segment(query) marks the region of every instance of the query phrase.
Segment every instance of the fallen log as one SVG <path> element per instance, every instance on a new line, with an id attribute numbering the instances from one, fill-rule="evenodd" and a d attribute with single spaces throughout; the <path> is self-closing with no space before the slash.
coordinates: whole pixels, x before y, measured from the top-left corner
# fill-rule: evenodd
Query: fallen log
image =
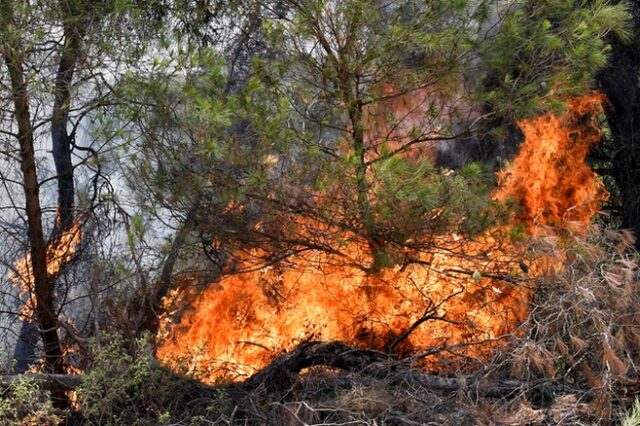
<path id="1" fill-rule="evenodd" d="M 303 369 L 315 366 L 322 366 L 350 371 L 360 371 L 372 364 L 391 360 L 389 356 L 381 352 L 353 347 L 340 342 L 324 342 L 311 341 L 302 343 L 292 350 L 276 358 L 267 366 L 240 384 L 241 388 L 245 390 L 255 389 L 259 387 L 265 388 L 270 391 L 287 388 L 292 385 L 298 375 Z"/>
<path id="2" fill-rule="evenodd" d="M 471 376 L 448 377 L 421 372 L 411 367 L 405 362 L 399 361 L 384 353 L 373 350 L 353 347 L 340 342 L 324 342 L 310 341 L 301 344 L 292 350 L 275 359 L 266 367 L 244 381 L 232 387 L 241 391 L 264 390 L 270 392 L 288 391 L 295 382 L 300 380 L 299 374 L 303 369 L 315 366 L 321 366 L 353 372 L 383 380 L 387 380 L 396 385 L 402 386 L 411 383 L 435 392 L 448 393 L 466 392 L 480 397 L 499 398 L 507 398 L 525 393 L 534 399 L 540 399 L 538 395 L 557 395 L 575 392 L 580 392 L 584 394 L 585 390 L 563 383 L 542 379 L 536 381 L 502 380 Z M 348 382 L 350 378 L 344 378 Z"/>

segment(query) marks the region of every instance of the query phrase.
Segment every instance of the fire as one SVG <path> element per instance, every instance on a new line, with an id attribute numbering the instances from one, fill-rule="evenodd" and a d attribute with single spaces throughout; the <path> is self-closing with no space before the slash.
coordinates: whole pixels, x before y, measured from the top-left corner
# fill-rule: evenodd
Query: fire
<path id="1" fill-rule="evenodd" d="M 47 246 L 47 274 L 51 277 L 55 276 L 60 273 L 63 267 L 71 261 L 82 238 L 81 227 L 79 222 L 73 224 L 70 229 L 66 231 L 52 243 Z M 21 309 L 22 316 L 26 318 L 31 318 L 31 313 L 34 312 L 35 298 L 33 295 L 33 277 L 31 269 L 31 258 L 29 252 L 25 256 L 14 264 L 15 268 L 10 277 L 13 284 L 22 290 L 23 294 L 30 295 Z"/>
<path id="2" fill-rule="evenodd" d="M 495 229 L 471 242 L 453 234 L 437 236 L 434 250 L 420 255 L 418 262 L 387 268 L 373 275 L 346 263 L 339 256 L 320 252 L 307 252 L 289 259 L 287 263 L 250 272 L 225 276 L 198 295 L 187 311 L 159 342 L 158 357 L 163 362 L 208 382 L 242 379 L 264 366 L 275 356 L 307 339 L 339 340 L 355 345 L 393 352 L 401 356 L 413 355 L 433 365 L 459 355 L 484 361 L 507 333 L 511 333 L 527 312 L 528 290 L 522 284 L 545 266 L 523 256 L 526 250 L 510 240 L 505 229 Z M 571 100 L 568 112 L 559 117 L 549 114 L 519 123 L 525 138 L 520 154 L 498 177 L 500 188 L 493 194 L 498 200 L 512 199 L 522 207 L 518 218 L 534 235 L 539 225 L 578 229 L 586 227 L 605 195 L 595 173 L 584 163 L 588 149 L 600 135 L 592 115 L 600 111 L 600 95 Z M 359 253 L 363 248 L 352 241 L 343 251 Z M 434 359 L 432 348 L 445 348 Z M 173 300 L 186 295 L 176 291 Z"/>
<path id="3" fill-rule="evenodd" d="M 356 345 L 385 350 L 405 331 L 424 316 L 429 314 L 428 326 L 418 328 L 395 348 L 395 352 L 407 354 L 434 346 L 492 340 L 505 333 L 521 314 L 515 291 L 506 283 L 466 273 L 470 267 L 478 267 L 460 257 L 452 257 L 443 250 L 430 256 L 431 268 L 416 264 L 384 270 L 380 274 L 371 275 L 355 267 L 339 266 L 339 260 L 320 253 L 293 258 L 294 267 L 279 268 L 275 267 L 264 268 L 256 272 L 231 275 L 207 289 L 157 352 L 165 363 L 180 357 L 186 358 L 204 379 L 215 380 L 222 374 L 234 379 L 251 374 L 264 365 L 274 356 L 299 342 L 312 338 L 343 341 Z M 485 270 L 493 270 L 495 265 L 487 264 Z M 501 266 L 510 262 L 503 259 Z"/>
<path id="4" fill-rule="evenodd" d="M 498 174 L 498 181 L 501 187 L 496 195 L 497 199 L 513 198 L 521 207 L 520 220 L 527 224 L 531 233 L 538 234 L 542 225 L 577 230 L 587 224 L 598 211 L 602 202 L 606 199 L 606 192 L 596 173 L 584 162 L 591 146 L 600 140 L 600 130 L 593 114 L 601 111 L 602 95 L 594 94 L 589 96 L 574 99 L 569 102 L 569 112 L 561 116 L 546 114 L 537 118 L 520 122 L 519 126 L 525 138 L 519 154 L 510 167 Z"/>

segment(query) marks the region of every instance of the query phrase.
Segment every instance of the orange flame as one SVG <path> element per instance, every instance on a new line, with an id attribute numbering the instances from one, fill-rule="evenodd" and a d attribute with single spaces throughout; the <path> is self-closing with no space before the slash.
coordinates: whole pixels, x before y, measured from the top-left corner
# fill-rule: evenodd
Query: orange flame
<path id="1" fill-rule="evenodd" d="M 71 261 L 82 238 L 81 228 L 79 223 L 74 223 L 69 230 L 65 231 L 53 244 L 49 244 L 46 251 L 47 263 L 47 274 L 50 276 L 56 276 L 62 269 L 66 265 Z M 15 270 L 10 273 L 10 279 L 15 287 L 22 289 L 23 294 L 29 294 L 28 299 L 21 308 L 21 314 L 25 319 L 29 319 L 35 308 L 35 298 L 33 290 L 33 274 L 31 268 L 31 257 L 28 252 L 23 258 L 14 263 Z"/>
<path id="2" fill-rule="evenodd" d="M 597 93 L 589 96 L 574 99 L 569 102 L 569 111 L 561 116 L 546 114 L 537 118 L 520 122 L 519 126 L 525 138 L 519 154 L 510 167 L 498 174 L 498 181 L 501 187 L 496 195 L 497 199 L 504 200 L 508 198 L 515 200 L 522 209 L 520 217 L 528 226 L 530 231 L 536 235 L 539 231 L 539 226 L 548 226 L 578 230 L 584 227 L 598 211 L 602 202 L 606 200 L 606 192 L 597 175 L 585 162 L 590 147 L 600 140 L 600 128 L 595 119 L 595 113 L 601 112 L 602 95 Z"/>
<path id="3" fill-rule="evenodd" d="M 333 340 L 394 352 L 400 355 L 419 354 L 428 355 L 431 348 L 446 346 L 449 352 L 485 360 L 506 333 L 512 332 L 527 312 L 528 290 L 513 283 L 528 281 L 523 263 L 524 248 L 513 244 L 503 229 L 496 229 L 470 242 L 455 235 L 442 235 L 437 238 L 438 249 L 422 254 L 418 263 L 387 269 L 373 276 L 344 263 L 334 255 L 316 252 L 291 258 L 288 266 L 269 267 L 253 272 L 226 276 L 199 295 L 184 315 L 160 339 L 158 357 L 162 362 L 209 382 L 241 379 L 263 367 L 276 355 L 309 338 Z M 571 100 L 568 112 L 560 117 L 549 114 L 519 123 L 525 138 L 520 154 L 507 169 L 499 172 L 498 179 L 501 186 L 494 196 L 502 201 L 510 197 L 523 207 L 520 219 L 533 233 L 540 224 L 578 229 L 586 227 L 605 195 L 595 173 L 583 163 L 588 150 L 600 135 L 591 114 L 600 110 L 600 95 Z M 187 294 L 177 291 L 166 301 L 169 305 Z M 355 254 L 363 249 L 352 242 L 348 249 Z M 532 274 L 538 269 L 534 260 L 528 271 Z"/>

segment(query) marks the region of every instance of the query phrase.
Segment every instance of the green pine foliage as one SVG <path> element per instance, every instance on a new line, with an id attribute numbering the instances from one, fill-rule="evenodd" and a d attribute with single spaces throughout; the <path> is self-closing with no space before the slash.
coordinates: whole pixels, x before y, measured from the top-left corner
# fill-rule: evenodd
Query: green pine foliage
<path id="1" fill-rule="evenodd" d="M 416 240 L 425 235 L 452 232 L 470 236 L 496 224 L 501 207 L 499 203 L 491 201 L 488 194 L 492 186 L 492 177 L 480 164 L 472 163 L 456 171 L 450 170 L 438 170 L 428 161 L 409 161 L 396 156 L 376 165 L 373 171 L 374 190 L 373 204 L 377 221 L 392 233 L 394 241 Z"/>
<path id="2" fill-rule="evenodd" d="M 241 234 L 245 244 L 259 240 L 262 247 L 270 238 L 280 246 L 289 239 L 294 250 L 306 239 L 289 224 L 309 218 L 338 232 L 323 243 L 344 238 L 339 232 L 355 233 L 361 240 L 405 245 L 426 236 L 449 231 L 471 236 L 504 220 L 508 207 L 489 200 L 495 180 L 479 165 L 470 164 L 457 171 L 439 168 L 428 154 L 416 154 L 431 144 L 458 138 L 475 138 L 483 118 L 469 119 L 470 110 L 488 110 L 486 117 L 501 117 L 503 125 L 550 110 L 561 111 L 567 98 L 590 91 L 595 73 L 606 64 L 609 37 L 628 38 L 626 7 L 601 1 L 556 0 L 507 2 L 451 0 L 432 2 L 399 1 L 389 5 L 361 0 L 322 2 L 306 0 L 285 3 L 279 12 L 256 2 L 254 28 L 262 46 L 248 59 L 241 83 L 237 83 L 237 57 L 224 56 L 222 45 L 202 47 L 186 41 L 168 58 L 153 60 L 153 73 L 132 74 L 121 87 L 124 118 L 134 124 L 124 129 L 125 153 L 131 159 L 130 182 L 149 212 L 178 211 L 183 219 L 192 210 L 201 219 L 197 231 L 205 240 L 234 241 Z M 396 109 L 398 102 L 415 102 L 412 114 Z M 385 135 L 378 127 L 381 120 L 389 130 Z M 263 228 L 255 228 L 256 218 L 261 216 Z M 423 249 L 428 250 L 429 240 L 422 238 Z"/>
<path id="3" fill-rule="evenodd" d="M 487 69 L 485 81 L 486 90 L 481 91 L 480 99 L 490 105 L 492 110 L 512 121 L 536 115 L 548 111 L 561 111 L 564 107 L 564 101 L 570 97 L 582 94 L 592 89 L 595 74 L 605 66 L 610 52 L 609 37 L 617 37 L 623 40 L 630 40 L 630 15 L 624 3 L 612 4 L 604 0 L 589 1 L 583 0 L 558 0 L 522 1 L 505 2 L 501 11 L 504 15 L 498 31 L 486 41 L 478 45 L 482 60 Z"/>

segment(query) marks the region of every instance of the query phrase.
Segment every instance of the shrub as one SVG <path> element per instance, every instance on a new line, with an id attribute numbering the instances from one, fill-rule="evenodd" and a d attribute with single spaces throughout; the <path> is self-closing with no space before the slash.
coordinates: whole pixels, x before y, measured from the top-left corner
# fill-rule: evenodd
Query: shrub
<path id="1" fill-rule="evenodd" d="M 149 339 L 145 338 L 136 341 L 132 351 L 127 351 L 124 339 L 120 335 L 111 334 L 100 338 L 104 343 L 95 353 L 92 367 L 84 376 L 82 385 L 77 390 L 81 411 L 91 424 L 108 426 L 131 425 L 156 425 L 169 424 L 172 418 L 171 409 L 173 405 L 168 401 L 179 399 L 180 395 L 172 394 L 171 379 L 168 373 L 157 365 L 153 357 Z"/>
<path id="2" fill-rule="evenodd" d="M 42 389 L 35 380 L 26 376 L 22 376 L 11 383 L 0 398 L 0 424 L 8 426 L 53 426 L 59 424 L 62 419 L 57 411 L 53 406 L 49 392 Z"/>

